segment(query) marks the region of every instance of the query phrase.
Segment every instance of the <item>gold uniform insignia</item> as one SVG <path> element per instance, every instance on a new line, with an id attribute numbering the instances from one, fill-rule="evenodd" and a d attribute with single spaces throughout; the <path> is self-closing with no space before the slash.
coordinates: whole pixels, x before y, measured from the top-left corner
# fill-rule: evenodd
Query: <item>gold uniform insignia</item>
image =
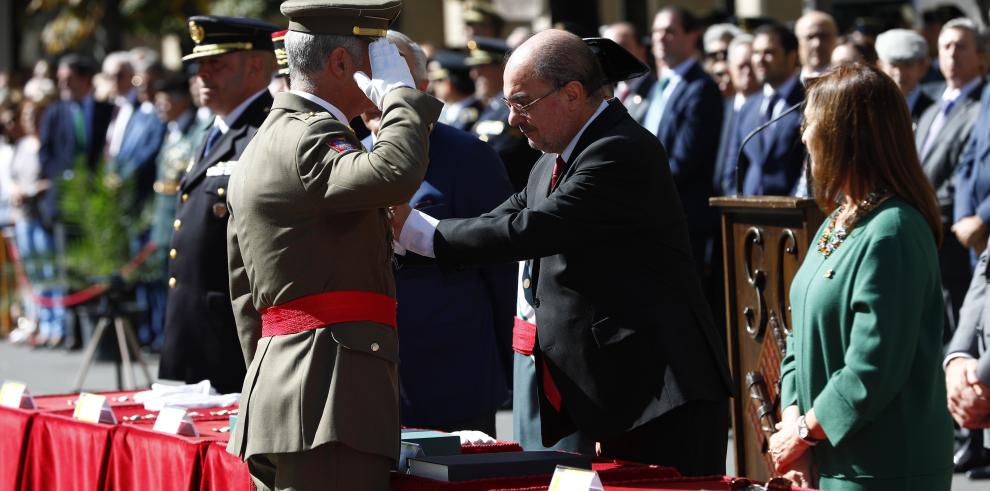
<path id="1" fill-rule="evenodd" d="M 226 204 L 227 203 L 220 202 L 213 204 L 212 209 L 214 215 L 218 218 L 224 218 L 228 215 L 228 210 Z"/>
<path id="2" fill-rule="evenodd" d="M 202 42 L 205 37 L 205 30 L 194 21 L 189 21 L 188 26 L 191 38 L 194 42 L 198 44 Z"/>

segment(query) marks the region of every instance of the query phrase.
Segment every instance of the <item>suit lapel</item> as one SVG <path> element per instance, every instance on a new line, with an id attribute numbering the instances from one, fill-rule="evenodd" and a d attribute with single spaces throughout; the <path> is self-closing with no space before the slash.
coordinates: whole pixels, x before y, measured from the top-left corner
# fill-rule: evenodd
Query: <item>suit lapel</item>
<path id="1" fill-rule="evenodd" d="M 599 139 L 601 134 L 606 130 L 615 126 L 621 118 L 628 115 L 626 109 L 618 99 L 613 98 L 607 102 L 607 106 L 589 126 L 585 130 L 579 139 L 572 152 L 565 172 L 561 177 L 557 185 L 558 189 L 562 183 L 572 174 L 577 166 L 577 162 L 580 158 L 582 153 L 590 144 Z M 550 175 L 548 173 L 547 178 L 547 186 L 549 186 L 549 179 Z"/>
<path id="2" fill-rule="evenodd" d="M 266 92 L 254 100 L 225 134 L 214 144 L 209 153 L 195 163 L 192 169 L 183 178 L 181 182 L 182 189 L 188 188 L 205 175 L 209 167 L 223 160 L 232 158 L 236 155 L 239 142 L 247 136 L 251 128 L 259 126 L 266 116 L 274 99 Z M 205 145 L 205 138 L 197 150 L 197 156 L 201 153 Z M 210 125 L 207 130 L 207 135 L 213 125 Z"/>

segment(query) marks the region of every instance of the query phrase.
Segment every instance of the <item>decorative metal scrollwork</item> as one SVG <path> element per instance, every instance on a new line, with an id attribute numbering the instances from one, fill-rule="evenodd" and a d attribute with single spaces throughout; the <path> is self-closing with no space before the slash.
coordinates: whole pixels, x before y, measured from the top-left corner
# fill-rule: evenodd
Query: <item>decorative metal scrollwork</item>
<path id="1" fill-rule="evenodd" d="M 792 230 L 785 228 L 782 232 L 778 244 L 777 286 L 778 320 L 783 335 L 781 339 L 785 338 L 790 334 L 791 330 L 788 320 L 787 299 L 790 297 L 786 287 L 785 262 L 788 256 L 793 256 L 795 261 L 799 261 L 797 238 Z"/>
<path id="2" fill-rule="evenodd" d="M 747 333 L 758 342 L 762 339 L 767 323 L 767 308 L 764 293 L 766 285 L 766 271 L 754 268 L 753 250 L 755 246 L 764 247 L 763 232 L 758 227 L 750 227 L 746 233 L 744 241 L 745 246 L 744 253 L 744 266 L 748 284 L 754 289 L 756 297 L 756 307 L 746 306 L 743 310 Z"/>

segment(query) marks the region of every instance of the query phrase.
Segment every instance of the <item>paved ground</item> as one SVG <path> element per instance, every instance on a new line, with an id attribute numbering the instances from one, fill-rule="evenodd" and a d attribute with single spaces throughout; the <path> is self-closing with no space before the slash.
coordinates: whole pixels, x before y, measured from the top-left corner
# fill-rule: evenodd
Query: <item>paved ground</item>
<path id="1" fill-rule="evenodd" d="M 83 354 L 79 351 L 69 353 L 62 350 L 50 350 L 44 349 L 34 350 L 0 341 L 0 380 L 8 379 L 26 383 L 33 395 L 72 393 L 74 382 L 82 366 Z M 82 388 L 88 391 L 118 390 L 117 379 L 117 371 L 113 363 L 98 362 L 89 370 Z M 990 487 L 990 481 L 972 481 L 958 474 L 953 481 L 952 491 L 987 491 Z M 497 417 L 497 439 L 512 440 L 512 422 L 511 411 L 501 411 Z M 152 375 L 157 374 L 157 356 L 146 357 Z M 728 474 L 733 474 L 734 467 L 731 455 L 727 455 Z M 135 379 L 143 385 L 144 379 L 140 372 L 135 369 Z"/>

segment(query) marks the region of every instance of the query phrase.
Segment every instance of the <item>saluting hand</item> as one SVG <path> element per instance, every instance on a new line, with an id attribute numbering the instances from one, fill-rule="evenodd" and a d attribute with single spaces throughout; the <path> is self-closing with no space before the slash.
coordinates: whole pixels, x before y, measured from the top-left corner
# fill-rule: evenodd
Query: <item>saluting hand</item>
<path id="1" fill-rule="evenodd" d="M 388 92 L 399 87 L 415 88 L 415 83 L 408 66 L 395 45 L 391 43 L 384 37 L 369 44 L 369 58 L 372 72 L 371 77 L 360 71 L 354 73 L 353 78 L 361 89 L 375 105 L 379 109 L 383 109 L 383 99 Z"/>

